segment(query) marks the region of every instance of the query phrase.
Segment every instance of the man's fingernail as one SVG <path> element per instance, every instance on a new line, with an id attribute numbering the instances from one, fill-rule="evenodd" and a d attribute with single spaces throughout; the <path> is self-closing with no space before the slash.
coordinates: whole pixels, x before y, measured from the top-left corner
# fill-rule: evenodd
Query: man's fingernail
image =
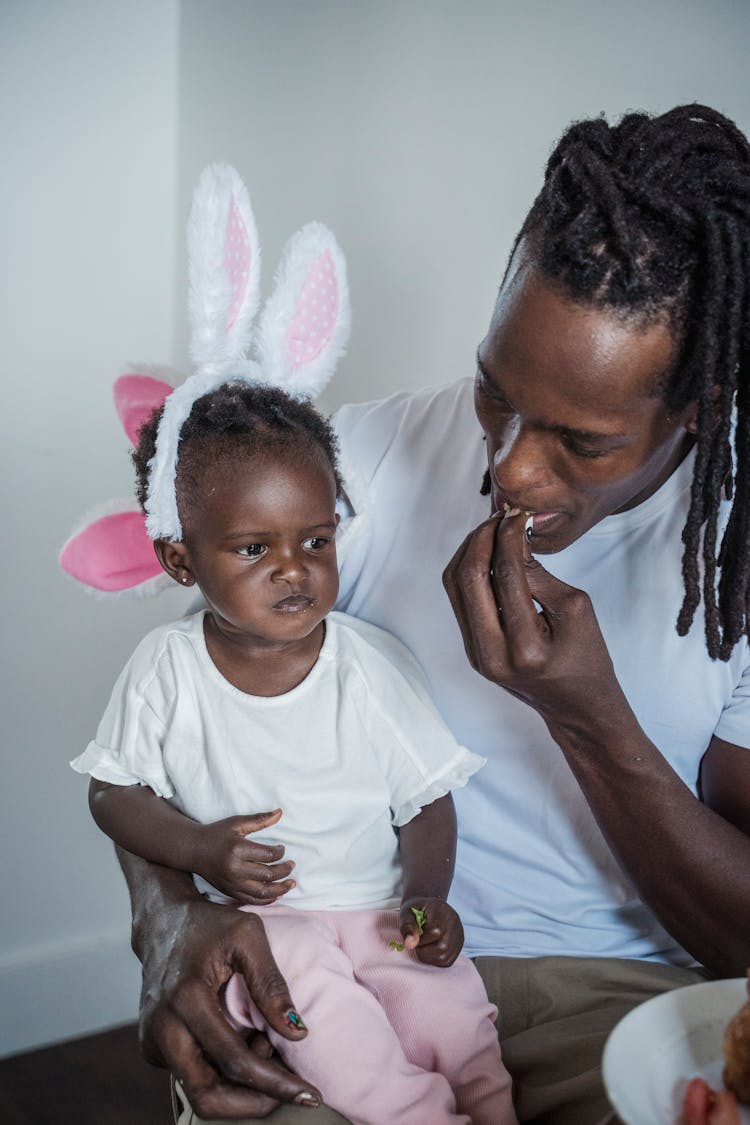
<path id="1" fill-rule="evenodd" d="M 312 1108 L 316 1108 L 320 1106 L 320 1102 L 319 1099 L 310 1093 L 302 1091 L 294 1099 L 294 1103 L 303 1106 L 308 1106 Z"/>
<path id="2" fill-rule="evenodd" d="M 301 1016 L 295 1010 L 289 1009 L 284 1014 L 284 1019 L 288 1027 L 295 1029 L 299 1029 L 306 1030 L 306 1026 Z"/>

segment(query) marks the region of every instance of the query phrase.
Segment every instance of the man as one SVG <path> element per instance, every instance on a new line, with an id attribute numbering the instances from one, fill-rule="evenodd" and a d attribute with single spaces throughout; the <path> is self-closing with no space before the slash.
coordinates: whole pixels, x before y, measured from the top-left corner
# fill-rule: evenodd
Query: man
<path id="1" fill-rule="evenodd" d="M 490 760 L 480 776 L 457 796 L 460 843 L 452 897 L 491 998 L 500 1008 L 498 1027 L 521 1121 L 587 1124 L 607 1112 L 598 1072 L 603 1041 L 622 1014 L 651 995 L 714 975 L 740 975 L 750 963 L 750 667 L 747 609 L 750 583 L 750 148 L 733 124 L 705 107 L 686 106 L 656 118 L 630 114 L 615 128 L 598 119 L 571 126 L 550 157 L 544 186 L 520 232 L 477 363 L 473 402 L 469 382 L 340 411 L 337 420 L 345 463 L 351 462 L 351 523 L 342 543 L 342 608 L 395 632 L 420 659 L 441 712 L 459 739 Z M 257 1038 L 248 1049 L 223 1020 L 217 995 L 232 970 L 244 972 L 257 1003 L 279 1031 L 291 1000 L 254 919 L 198 900 L 186 875 L 160 871 L 124 855 L 134 906 L 134 945 L 144 964 L 143 1025 L 146 1056 L 171 1066 L 191 1102 L 181 1121 L 264 1116 L 280 1101 L 311 1102 L 305 1081 L 282 1070 Z M 272 1117 L 279 1123 L 301 1117 L 291 1105 Z M 281 852 L 265 848 L 257 858 L 277 862 Z M 320 1108 L 311 1121 L 342 1120 Z"/>

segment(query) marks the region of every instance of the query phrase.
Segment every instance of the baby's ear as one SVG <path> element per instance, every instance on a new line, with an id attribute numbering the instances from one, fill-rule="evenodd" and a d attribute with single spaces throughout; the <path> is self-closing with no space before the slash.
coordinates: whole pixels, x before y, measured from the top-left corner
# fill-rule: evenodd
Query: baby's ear
<path id="1" fill-rule="evenodd" d="M 165 573 L 176 582 L 186 587 L 193 586 L 195 582 L 190 562 L 189 552 L 185 544 L 180 541 L 176 542 L 161 538 L 153 541 L 153 548 L 156 556 Z"/>
<path id="2" fill-rule="evenodd" d="M 262 313 L 258 333 L 257 352 L 264 379 L 297 396 L 315 398 L 328 382 L 348 342 L 350 330 L 350 308 L 345 259 L 332 232 L 320 223 L 313 222 L 306 225 L 291 238 L 284 248 L 274 290 Z"/>
<path id="3" fill-rule="evenodd" d="M 247 190 L 235 169 L 226 164 L 213 164 L 204 170 L 195 189 L 187 232 L 189 279 L 190 354 L 199 373 L 236 375 L 242 367 L 249 347 L 253 321 L 260 298 L 260 248 L 257 230 Z"/>
<path id="4" fill-rule="evenodd" d="M 154 551 L 153 543 L 146 531 L 144 515 L 130 500 L 108 502 L 91 512 L 82 525 L 64 544 L 59 554 L 59 563 L 63 570 L 95 594 L 106 597 L 146 596 L 158 593 L 170 584 L 170 580 L 163 571 Z"/>

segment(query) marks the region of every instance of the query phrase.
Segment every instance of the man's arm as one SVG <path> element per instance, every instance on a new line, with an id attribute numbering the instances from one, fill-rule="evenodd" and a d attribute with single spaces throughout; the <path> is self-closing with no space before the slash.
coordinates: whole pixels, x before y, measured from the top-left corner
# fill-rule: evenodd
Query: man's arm
<path id="1" fill-rule="evenodd" d="M 750 962 L 750 760 L 749 752 L 714 739 L 706 751 L 702 771 L 702 800 L 697 799 L 642 730 L 618 682 L 588 595 L 555 579 L 529 554 L 521 520 L 493 517 L 468 536 L 447 569 L 444 580 L 462 631 L 467 654 L 476 669 L 538 711 L 564 754 L 615 857 L 668 931 L 698 960 L 717 975 L 743 975 Z"/>
<path id="2" fill-rule="evenodd" d="M 284 1014 L 295 1010 L 287 986 L 272 957 L 260 919 L 256 915 L 210 903 L 197 892 L 189 874 L 154 865 L 118 848 L 118 856 L 129 887 L 133 916 L 132 945 L 143 966 L 140 1020 L 142 1051 L 149 1062 L 167 1067 L 179 1078 L 194 1110 L 204 1119 L 265 1116 L 282 1101 L 315 1107 L 322 1099 L 318 1090 L 270 1058 L 270 1045 L 260 1036 L 249 1047 L 223 1016 L 219 998 L 224 985 L 235 971 L 243 974 L 254 1001 L 274 1030 L 291 1041 L 304 1038 L 306 1031 L 288 1026 Z"/>

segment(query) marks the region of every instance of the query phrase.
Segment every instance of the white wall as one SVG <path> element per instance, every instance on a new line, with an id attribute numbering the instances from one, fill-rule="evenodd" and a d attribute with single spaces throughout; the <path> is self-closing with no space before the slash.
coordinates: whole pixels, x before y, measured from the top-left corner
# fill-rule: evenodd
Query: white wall
<path id="1" fill-rule="evenodd" d="M 169 360 L 173 349 L 178 17 L 178 0 L 3 1 L 0 10 L 0 211 L 2 258 L 0 355 L 3 507 L 10 524 L 2 538 L 3 658 L 0 715 L 3 737 L 0 963 L 0 1051 L 15 1051 L 127 1018 L 137 1009 L 137 967 L 128 949 L 128 902 L 109 847 L 87 815 L 85 783 L 66 763 L 85 744 L 107 699 L 116 670 L 157 615 L 173 614 L 176 604 L 123 606 L 100 603 L 86 596 L 56 568 L 56 551 L 83 513 L 100 501 L 133 492 L 127 450 L 112 404 L 111 383 L 127 360 Z"/>
<path id="2" fill-rule="evenodd" d="M 746 0 L 382 0 L 372 3 L 343 0 L 218 0 L 184 0 L 182 6 L 179 195 L 182 212 L 201 166 L 214 158 L 235 162 L 250 190 L 263 247 L 265 283 L 268 287 L 284 239 L 304 220 L 315 217 L 332 225 L 349 259 L 354 331 L 348 355 L 326 397 L 328 406 L 473 373 L 473 354 L 486 327 L 506 254 L 541 181 L 544 163 L 555 140 L 573 118 L 642 108 L 658 112 L 681 102 L 702 100 L 735 117 L 742 128 L 750 128 L 748 57 L 750 6 Z"/>
<path id="3" fill-rule="evenodd" d="M 2 555 L 6 595 L 1 713 L 4 732 L 2 927 L 0 935 L 0 1050 L 13 1051 L 125 1019 L 136 1011 L 137 975 L 128 947 L 128 903 L 108 845 L 88 820 L 84 782 L 66 767 L 95 728 L 115 676 L 138 637 L 155 621 L 176 615 L 184 603 L 178 590 L 148 604 L 95 603 L 57 573 L 55 551 L 85 509 L 131 488 L 125 444 L 111 404 L 111 381 L 127 360 L 185 363 L 183 219 L 201 166 L 217 158 L 235 163 L 250 188 L 264 248 L 266 292 L 285 237 L 310 217 L 332 225 L 349 259 L 354 316 L 351 347 L 326 398 L 328 405 L 469 374 L 511 238 L 536 191 L 550 146 L 571 118 L 700 100 L 725 111 L 750 131 L 750 84 L 747 79 L 750 7 L 745 0 L 525 0 L 378 0 L 158 0 L 4 0 L 0 7 L 0 110 L 2 153 L 3 332 L 0 336 L 5 502 L 12 528 Z"/>

